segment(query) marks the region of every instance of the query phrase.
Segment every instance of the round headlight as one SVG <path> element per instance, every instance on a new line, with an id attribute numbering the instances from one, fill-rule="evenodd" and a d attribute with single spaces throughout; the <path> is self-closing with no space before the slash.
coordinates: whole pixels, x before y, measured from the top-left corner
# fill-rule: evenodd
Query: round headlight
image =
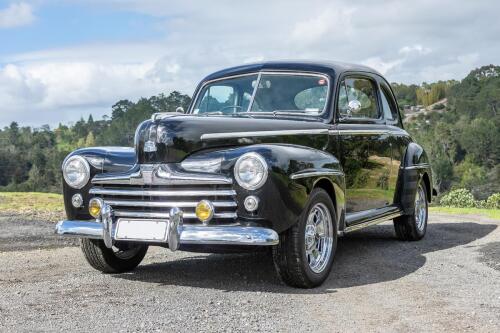
<path id="1" fill-rule="evenodd" d="M 63 167 L 63 175 L 64 179 L 68 185 L 76 189 L 80 189 L 85 186 L 88 182 L 90 177 L 90 168 L 88 163 L 83 157 L 79 156 L 72 156 L 65 161 Z"/>
<path id="2" fill-rule="evenodd" d="M 254 190 L 259 188 L 266 182 L 268 174 L 267 164 L 263 157 L 256 153 L 251 152 L 242 155 L 236 162 L 234 170 L 235 178 L 239 185 L 244 188 L 248 190 Z"/>

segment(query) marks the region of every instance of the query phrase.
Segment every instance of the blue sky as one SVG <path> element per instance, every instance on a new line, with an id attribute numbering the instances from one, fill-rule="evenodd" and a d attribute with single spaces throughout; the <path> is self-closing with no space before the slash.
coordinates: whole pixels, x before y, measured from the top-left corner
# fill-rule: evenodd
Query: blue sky
<path id="1" fill-rule="evenodd" d="M 110 113 L 111 106 L 121 98 L 133 100 L 175 90 L 191 94 L 198 81 L 211 72 L 222 68 L 253 61 L 283 59 L 322 59 L 361 63 L 378 69 L 391 81 L 410 83 L 463 78 L 471 69 L 488 64 L 500 64 L 500 25 L 498 18 L 500 2 L 492 0 L 461 1 L 449 0 L 436 1 L 426 0 L 415 1 L 325 0 L 289 1 L 284 0 L 240 2 L 225 0 L 199 1 L 185 0 L 0 0 L 0 128 L 15 120 L 23 125 L 56 125 L 60 122 L 71 122 L 92 113 L 96 119 Z"/>
<path id="2" fill-rule="evenodd" d="M 81 3 L 72 4 L 61 2 L 42 2 L 32 6 L 34 18 L 33 22 L 26 25 L 0 30 L 0 39 L 3 45 L 1 49 L 1 54 L 29 52 L 41 49 L 64 47 L 82 43 L 107 42 L 121 42 L 137 40 L 149 40 L 163 37 L 163 32 L 157 27 L 158 19 L 148 15 L 125 10 L 117 10 L 111 7 L 92 5 Z M 7 7 L 14 2 L 2 0 L 0 4 L 0 9 Z"/>

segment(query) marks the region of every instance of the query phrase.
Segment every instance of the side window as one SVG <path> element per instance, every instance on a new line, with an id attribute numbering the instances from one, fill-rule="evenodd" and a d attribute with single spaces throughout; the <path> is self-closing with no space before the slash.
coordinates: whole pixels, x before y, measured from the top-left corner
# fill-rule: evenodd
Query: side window
<path id="1" fill-rule="evenodd" d="M 399 122 L 397 106 L 395 104 L 388 87 L 384 84 L 381 84 L 381 100 L 385 119 L 387 120 Z"/>
<path id="2" fill-rule="evenodd" d="M 341 86 L 341 90 L 339 93 L 339 111 L 341 116 L 349 117 L 347 110 L 350 102 L 354 101 L 358 101 L 361 106 L 359 110 L 350 114 L 350 117 L 354 118 L 371 119 L 378 119 L 379 115 L 376 96 L 376 88 L 371 80 L 363 78 L 346 78 Z M 345 92 L 341 92 L 344 88 Z"/>

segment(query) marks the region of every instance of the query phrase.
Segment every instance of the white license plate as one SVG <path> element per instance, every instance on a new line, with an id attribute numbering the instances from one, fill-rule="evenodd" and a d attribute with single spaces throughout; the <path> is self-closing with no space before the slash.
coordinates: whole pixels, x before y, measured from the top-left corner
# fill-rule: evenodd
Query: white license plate
<path id="1" fill-rule="evenodd" d="M 130 240 L 149 241 L 158 242 L 167 240 L 167 229 L 168 221 L 164 220 L 136 220 L 118 219 L 117 224 L 115 235 L 115 239 L 122 240 Z"/>

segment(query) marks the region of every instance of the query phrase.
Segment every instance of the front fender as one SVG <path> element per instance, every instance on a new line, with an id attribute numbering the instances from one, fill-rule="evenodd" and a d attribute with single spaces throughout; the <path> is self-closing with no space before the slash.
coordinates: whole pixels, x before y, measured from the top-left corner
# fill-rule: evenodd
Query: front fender
<path id="1" fill-rule="evenodd" d="M 131 169 L 136 164 L 136 155 L 133 148 L 121 147 L 92 147 L 79 149 L 74 151 L 67 156 L 64 161 L 66 161 L 69 157 L 77 155 L 84 157 L 90 165 L 90 179 L 92 179 L 97 174 L 109 172 L 123 172 Z M 64 201 L 66 213 L 69 219 L 80 219 L 84 220 L 93 218 L 88 213 L 88 204 L 90 197 L 88 193 L 91 187 L 90 181 L 87 185 L 80 189 L 75 189 L 66 184 L 63 178 L 63 187 Z M 84 203 L 82 207 L 76 208 L 72 206 L 71 201 L 72 196 L 78 192 L 82 195 Z"/>
<path id="2" fill-rule="evenodd" d="M 216 152 L 224 155 L 224 161 L 221 172 L 234 179 L 234 165 L 240 156 L 248 152 L 255 152 L 263 156 L 268 164 L 269 174 L 267 182 L 260 188 L 256 190 L 246 190 L 235 182 L 234 187 L 237 193 L 238 215 L 240 219 L 250 224 L 254 223 L 271 227 L 278 232 L 283 232 L 295 224 L 304 209 L 311 191 L 317 186 L 325 187 L 332 197 L 333 203 L 338 205 L 337 215 L 340 220 L 343 210 L 343 202 L 345 187 L 344 176 L 338 159 L 327 152 L 302 146 L 285 144 L 261 144 L 235 148 Z M 254 213 L 247 212 L 243 205 L 244 199 L 249 195 L 256 195 L 260 201 L 259 209 Z"/>

